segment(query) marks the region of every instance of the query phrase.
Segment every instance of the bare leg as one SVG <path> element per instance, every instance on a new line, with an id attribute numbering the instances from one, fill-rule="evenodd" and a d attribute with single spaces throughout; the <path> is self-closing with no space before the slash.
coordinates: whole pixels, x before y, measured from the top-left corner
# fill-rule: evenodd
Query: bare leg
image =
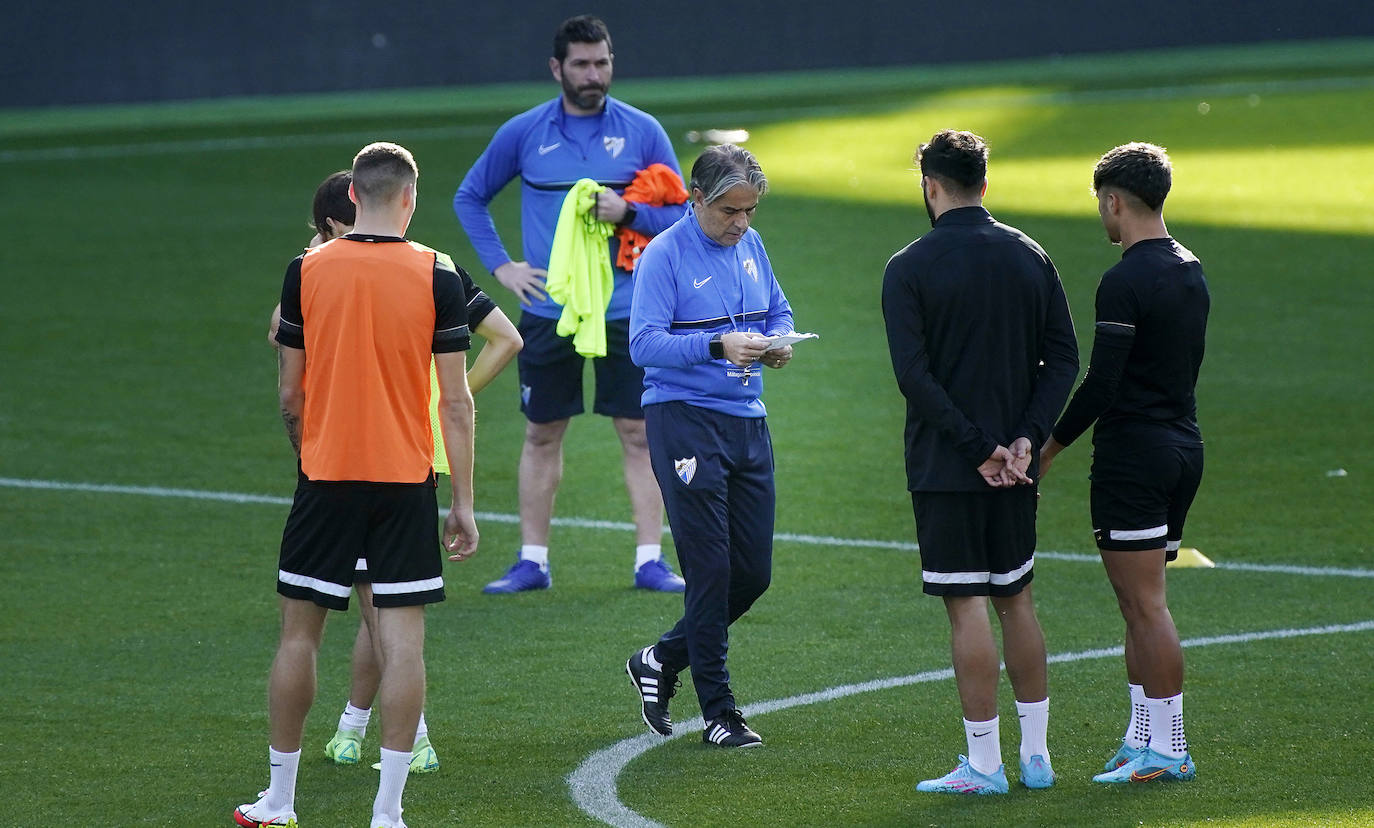
<path id="1" fill-rule="evenodd" d="M 1184 661 L 1177 631 L 1166 603 L 1165 570 L 1165 549 L 1145 551 L 1099 551 L 1110 581 L 1115 591 L 1126 626 L 1125 649 L 1128 676 L 1132 683 L 1143 684 L 1148 698 L 1168 698 L 1182 692 Z"/>
<path id="2" fill-rule="evenodd" d="M 287 598 L 281 598 L 282 631 L 278 650 L 274 659 L 269 680 L 269 710 L 271 745 L 277 751 L 289 753 L 300 749 L 305 720 L 314 699 L 316 688 L 316 659 L 328 610 L 309 601 Z"/>
<path id="3" fill-rule="evenodd" d="M 1035 613 L 1031 592 L 1031 588 L 1028 584 L 1023 591 L 1013 596 L 991 598 L 1002 628 L 1003 656 L 1017 702 L 1037 702 L 1047 698 L 1047 656 L 1043 633 Z"/>
<path id="4" fill-rule="evenodd" d="M 361 617 L 352 655 L 352 668 L 349 701 L 355 708 L 366 710 L 371 708 L 375 700 L 380 682 L 380 650 L 378 638 L 375 634 L 377 623 L 377 611 L 372 602 L 373 597 L 370 584 L 359 582 L 355 584 Z"/>
<path id="5" fill-rule="evenodd" d="M 563 468 L 562 442 L 570 420 L 564 419 L 548 423 L 527 422 L 525 437 L 519 465 L 519 494 L 522 543 L 531 545 L 548 546 L 556 492 L 560 484 Z"/>
<path id="6" fill-rule="evenodd" d="M 424 606 L 377 608 L 377 618 L 382 657 L 382 666 L 379 696 L 382 724 L 381 746 L 390 750 L 411 752 L 419 719 L 423 709 L 425 693 L 425 669 L 423 657 L 424 629 Z"/>
<path id="7" fill-rule="evenodd" d="M 624 452 L 624 474 L 635 523 L 637 544 L 657 544 L 662 542 L 663 518 L 663 503 L 659 488 L 651 467 L 644 419 L 614 418 L 613 422 Z"/>
<path id="8" fill-rule="evenodd" d="M 983 596 L 945 596 L 944 600 L 951 627 L 951 645 L 953 666 L 964 718 L 970 721 L 987 721 L 997 716 L 997 685 L 1000 671 L 998 655 L 987 612 L 987 599 Z"/>

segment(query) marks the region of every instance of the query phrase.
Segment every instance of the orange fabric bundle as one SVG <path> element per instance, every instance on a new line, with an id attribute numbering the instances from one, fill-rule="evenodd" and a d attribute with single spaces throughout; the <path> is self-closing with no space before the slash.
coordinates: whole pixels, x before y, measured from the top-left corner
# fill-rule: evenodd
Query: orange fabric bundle
<path id="1" fill-rule="evenodd" d="M 655 163 L 637 173 L 635 178 L 622 194 L 626 201 L 653 206 L 662 206 L 686 203 L 687 195 L 680 175 L 665 164 Z M 626 226 L 618 229 L 617 234 L 620 244 L 616 262 L 618 268 L 629 271 L 633 269 L 640 252 L 650 239 L 643 234 Z"/>

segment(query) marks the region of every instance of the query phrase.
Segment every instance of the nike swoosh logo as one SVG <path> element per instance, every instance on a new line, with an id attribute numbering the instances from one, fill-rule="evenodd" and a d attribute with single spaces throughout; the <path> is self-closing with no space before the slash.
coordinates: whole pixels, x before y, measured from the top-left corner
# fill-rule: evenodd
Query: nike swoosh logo
<path id="1" fill-rule="evenodd" d="M 1167 768 L 1162 768 L 1147 774 L 1142 774 L 1139 772 L 1133 772 L 1131 776 L 1131 780 L 1137 782 L 1145 782 L 1150 781 L 1160 776 L 1166 772 Z"/>
<path id="2" fill-rule="evenodd" d="M 546 155 L 561 146 L 561 142 L 557 142 L 551 145 L 545 146 L 541 144 L 538 148 L 538 152 L 541 156 Z"/>
<path id="3" fill-rule="evenodd" d="M 694 288 L 701 288 L 705 284 L 711 280 L 712 276 L 708 276 L 703 279 L 693 281 Z"/>
<path id="4" fill-rule="evenodd" d="M 981 733 L 974 733 L 973 735 L 976 739 L 990 734 L 992 731 L 991 730 Z"/>

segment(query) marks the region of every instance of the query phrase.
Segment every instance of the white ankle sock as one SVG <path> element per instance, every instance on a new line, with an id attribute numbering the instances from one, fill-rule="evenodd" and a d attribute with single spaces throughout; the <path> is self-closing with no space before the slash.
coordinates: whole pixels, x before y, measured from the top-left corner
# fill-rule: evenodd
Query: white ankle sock
<path id="1" fill-rule="evenodd" d="M 298 765 L 301 754 L 300 748 L 291 753 L 281 752 L 269 747 L 270 783 L 264 799 L 264 806 L 273 814 L 294 811 L 294 797 Z"/>
<path id="2" fill-rule="evenodd" d="M 1183 699 L 1181 692 L 1175 696 L 1157 699 L 1147 698 L 1150 721 L 1150 749 L 1154 752 L 1167 757 L 1177 759 L 1187 754 L 1187 746 L 1183 724 Z"/>
<path id="3" fill-rule="evenodd" d="M 655 647 L 651 646 L 643 656 L 644 663 L 656 671 L 662 672 L 662 663 L 657 659 Z"/>
<path id="4" fill-rule="evenodd" d="M 1128 684 L 1131 704 L 1131 716 L 1123 740 L 1127 747 L 1139 749 L 1149 744 L 1150 738 L 1150 730 L 1149 711 L 1143 686 L 1138 684 Z"/>
<path id="5" fill-rule="evenodd" d="M 418 721 L 415 742 L 418 744 L 421 739 L 427 737 L 427 726 L 423 711 L 422 712 Z"/>
<path id="6" fill-rule="evenodd" d="M 995 773 L 1002 764 L 1000 751 L 999 718 L 995 716 L 991 720 L 980 722 L 963 720 L 968 748 L 968 759 L 974 769 L 985 775 Z"/>
<path id="7" fill-rule="evenodd" d="M 662 555 L 661 548 L 661 544 L 639 544 L 636 548 L 636 560 L 635 569 L 637 570 L 645 564 L 651 562 L 661 559 Z"/>
<path id="8" fill-rule="evenodd" d="M 1049 755 L 1047 746 L 1048 698 L 1035 702 L 1016 702 L 1021 734 L 1020 759 L 1025 762 L 1035 755 L 1043 756 L 1048 763 Z"/>
<path id="9" fill-rule="evenodd" d="M 357 708 L 349 702 L 339 720 L 338 729 L 345 730 L 353 730 L 358 732 L 360 737 L 364 735 L 370 720 L 370 708 L 366 709 Z"/>
<path id="10" fill-rule="evenodd" d="M 549 550 L 547 546 L 533 545 L 526 544 L 521 547 L 520 554 L 521 560 L 528 560 L 536 562 L 544 570 L 548 570 L 548 552 Z"/>
<path id="11" fill-rule="evenodd" d="M 411 756 L 411 751 L 395 751 L 381 748 L 381 775 L 373 811 L 374 819 L 379 816 L 386 816 L 393 824 L 401 821 L 401 799 L 408 776 Z"/>

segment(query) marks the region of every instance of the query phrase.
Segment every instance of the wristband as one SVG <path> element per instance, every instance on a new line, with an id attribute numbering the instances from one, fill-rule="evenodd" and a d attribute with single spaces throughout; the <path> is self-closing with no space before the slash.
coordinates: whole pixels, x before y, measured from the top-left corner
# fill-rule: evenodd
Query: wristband
<path id="1" fill-rule="evenodd" d="M 637 215 L 637 211 L 631 202 L 626 202 L 625 211 L 621 220 L 616 224 L 619 226 L 629 226 L 635 219 Z"/>
<path id="2" fill-rule="evenodd" d="M 709 343 L 709 350 L 710 356 L 714 359 L 723 359 L 725 356 L 722 338 L 722 334 L 714 334 Z"/>

